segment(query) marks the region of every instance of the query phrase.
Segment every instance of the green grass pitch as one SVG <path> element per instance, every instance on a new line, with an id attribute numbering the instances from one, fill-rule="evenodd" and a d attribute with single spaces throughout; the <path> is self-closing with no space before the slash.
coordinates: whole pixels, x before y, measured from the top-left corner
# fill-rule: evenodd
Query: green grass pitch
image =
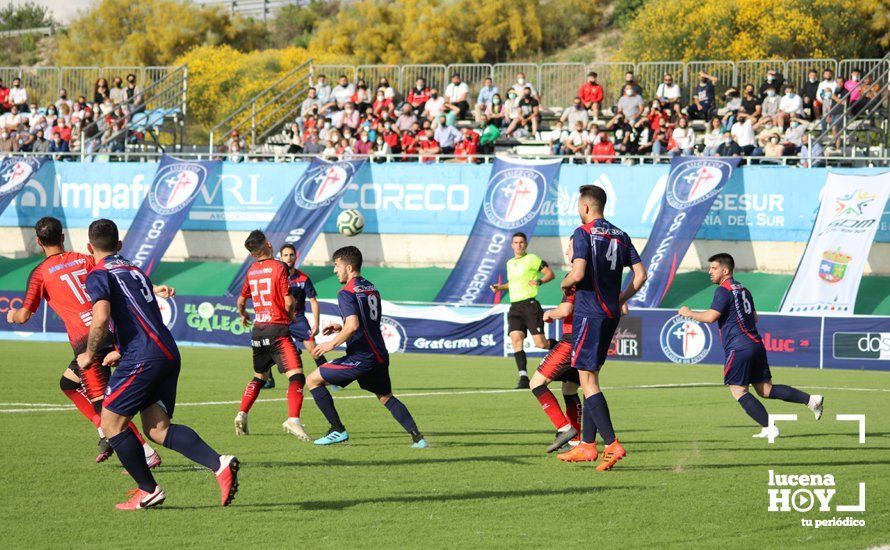
<path id="1" fill-rule="evenodd" d="M 774 380 L 826 395 L 826 415 L 818 424 L 805 407 L 779 402 L 765 402 L 770 413 L 798 413 L 799 422 L 780 424 L 783 435 L 772 445 L 750 438 L 757 429 L 721 385 L 720 366 L 608 363 L 602 377 L 616 429 L 629 454 L 612 472 L 597 473 L 591 464 L 563 464 L 543 451 L 552 438 L 552 427 L 529 391 L 500 391 L 515 383 L 512 360 L 447 356 L 395 355 L 391 371 L 395 390 L 409 408 L 432 446 L 426 450 L 409 449 L 410 439 L 375 399 L 352 386 L 333 395 L 352 438 L 348 444 L 320 449 L 282 433 L 280 424 L 286 414 L 284 385 L 263 392 L 250 417 L 252 436 L 236 438 L 232 423 L 242 391 L 251 376 L 248 349 L 184 348 L 176 420 L 194 427 L 217 451 L 236 454 L 242 461 L 241 489 L 231 508 L 218 507 L 218 490 L 212 476 L 174 452 L 160 448 L 164 462 L 155 475 L 168 494 L 162 509 L 119 513 L 113 507 L 133 485 L 115 458 L 101 465 L 94 464 L 96 432 L 75 410 L 53 410 L 45 404 L 69 404 L 58 389 L 58 377 L 72 355 L 66 344 L 0 342 L 0 465 L 0 514 L 5 548 L 106 547 L 210 548 L 385 547 L 389 548 L 522 547 L 754 547 L 863 548 L 890 543 L 890 373 L 774 368 Z M 833 474 L 837 482 L 834 504 L 856 504 L 859 482 L 866 482 L 866 513 L 768 512 L 768 469 L 791 474 Z M 866 527 L 803 527 L 800 520 L 848 516 L 866 520 Z M 302 416 L 311 435 L 322 435 L 327 427 L 309 395 Z M 837 414 L 866 414 L 866 444 L 858 444 L 856 423 L 835 421 Z"/>

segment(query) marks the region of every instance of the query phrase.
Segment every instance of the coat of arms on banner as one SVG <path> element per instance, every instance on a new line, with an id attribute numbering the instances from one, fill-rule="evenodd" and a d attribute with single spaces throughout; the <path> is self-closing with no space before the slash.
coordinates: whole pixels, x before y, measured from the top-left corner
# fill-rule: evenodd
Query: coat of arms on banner
<path id="1" fill-rule="evenodd" d="M 827 250 L 823 252 L 818 275 L 821 279 L 829 283 L 836 283 L 841 281 L 846 274 L 847 266 L 852 259 L 852 257 L 841 252 L 839 248 L 832 251 Z"/>

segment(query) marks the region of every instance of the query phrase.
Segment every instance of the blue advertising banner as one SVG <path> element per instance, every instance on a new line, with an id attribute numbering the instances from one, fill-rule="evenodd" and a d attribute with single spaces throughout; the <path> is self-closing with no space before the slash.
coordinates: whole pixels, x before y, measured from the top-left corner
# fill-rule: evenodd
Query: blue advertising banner
<path id="1" fill-rule="evenodd" d="M 557 180 L 561 161 L 535 162 L 508 160 L 498 157 L 493 163 L 487 191 L 475 223 L 460 257 L 436 298 L 436 302 L 459 303 L 465 305 L 497 304 L 501 293 L 490 290 L 489 285 L 504 282 L 505 263 L 512 255 L 510 244 L 512 233 L 519 232 L 533 234 L 551 182 Z"/>
<path id="2" fill-rule="evenodd" d="M 4 212 L 7 207 L 16 197 L 19 192 L 28 184 L 31 179 L 36 177 L 44 165 L 52 165 L 48 157 L 30 157 L 24 158 L 8 157 L 0 161 L 0 215 Z"/>
<path id="3" fill-rule="evenodd" d="M 628 304 L 632 307 L 654 308 L 659 306 L 669 290 L 678 267 L 699 230 L 716 197 L 720 194 L 741 160 L 737 158 L 714 158 L 674 157 L 671 162 L 671 169 L 666 185 L 658 216 L 641 257 L 648 274 L 648 279 L 639 292 L 629 300 Z"/>
<path id="4" fill-rule="evenodd" d="M 316 157 L 297 181 L 288 197 L 283 202 L 270 223 L 266 226 L 265 233 L 268 239 L 276 249 L 287 242 L 296 248 L 298 264 L 311 247 L 322 230 L 324 223 L 331 215 L 346 187 L 366 163 L 366 160 L 346 160 L 338 162 L 330 162 Z M 253 260 L 249 255 L 228 287 L 227 294 L 231 296 L 237 296 Z"/>
<path id="5" fill-rule="evenodd" d="M 218 179 L 221 161 L 198 161 L 184 160 L 165 155 L 162 158 L 147 195 L 130 225 L 123 243 L 121 254 L 150 275 L 156 264 L 160 261 L 185 219 L 193 203 L 206 182 Z"/>
<path id="6" fill-rule="evenodd" d="M 469 235 L 488 189 L 490 165 L 390 163 L 369 165 L 369 176 L 349 183 L 323 228 L 323 232 L 336 233 L 335 219 L 338 209 L 357 208 L 366 215 L 365 233 Z M 825 186 L 828 169 L 773 166 L 745 166 L 744 170 L 736 170 L 708 212 L 696 238 L 717 240 L 807 242 L 819 207 L 820 190 Z M 44 169 L 21 190 L 12 206 L 0 215 L 0 226 L 30 227 L 45 214 L 60 218 L 69 228 L 86 227 L 94 218 L 112 217 L 123 230 L 129 226 L 147 194 L 158 163 L 95 163 L 53 162 L 54 169 Z M 604 187 L 609 197 L 605 216 L 635 238 L 649 237 L 668 181 L 669 167 L 662 165 L 565 165 L 561 166 L 558 185 L 551 185 L 541 210 L 534 236 L 569 236 L 578 223 L 576 204 L 578 187 L 589 183 Z M 181 229 L 207 231 L 246 231 L 268 225 L 293 189 L 294 174 L 303 172 L 310 163 L 224 163 L 220 177 L 204 184 Z M 882 216 L 875 242 L 890 242 L 890 211 Z M 883 172 L 878 168 L 845 169 L 833 168 L 832 173 L 872 175 Z"/>

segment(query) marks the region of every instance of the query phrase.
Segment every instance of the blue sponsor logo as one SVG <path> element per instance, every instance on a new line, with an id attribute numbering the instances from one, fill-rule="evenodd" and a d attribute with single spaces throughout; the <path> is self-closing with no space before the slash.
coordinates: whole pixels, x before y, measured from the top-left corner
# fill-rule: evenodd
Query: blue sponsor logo
<path id="1" fill-rule="evenodd" d="M 160 215 L 170 215 L 182 210 L 191 204 L 196 197 L 201 186 L 207 177 L 207 170 L 202 166 L 188 163 L 165 165 L 156 176 L 156 183 L 148 194 L 150 208 Z"/>
<path id="2" fill-rule="evenodd" d="M 663 352 L 668 359 L 675 363 L 686 364 L 695 364 L 703 360 L 710 352 L 713 341 L 713 337 L 708 325 L 676 315 L 668 320 L 663 327 L 660 334 L 660 345 Z"/>
<path id="3" fill-rule="evenodd" d="M 712 159 L 685 161 L 672 170 L 666 189 L 665 196 L 670 206 L 679 210 L 683 210 L 708 200 L 721 192 L 722 188 L 721 184 L 732 171 L 731 165 L 724 161 Z"/>
<path id="4" fill-rule="evenodd" d="M 546 190 L 546 179 L 541 173 L 533 169 L 522 167 L 517 167 L 504 170 L 494 175 L 483 205 L 483 210 L 489 222 L 502 229 L 509 230 L 525 225 L 534 219 L 540 212 L 545 200 Z"/>

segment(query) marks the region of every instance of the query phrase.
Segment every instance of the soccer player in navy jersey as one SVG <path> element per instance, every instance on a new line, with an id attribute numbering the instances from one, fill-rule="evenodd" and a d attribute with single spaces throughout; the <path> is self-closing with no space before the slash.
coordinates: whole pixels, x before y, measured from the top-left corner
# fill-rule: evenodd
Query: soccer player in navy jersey
<path id="1" fill-rule="evenodd" d="M 166 493 L 155 480 L 144 458 L 142 446 L 128 424 L 138 412 L 141 416 L 144 433 L 154 441 L 180 453 L 214 472 L 221 491 L 221 505 L 226 506 L 232 501 L 238 488 L 237 477 L 239 462 L 235 456 L 219 454 L 209 446 L 189 426 L 172 424 L 180 365 L 180 354 L 171 334 L 164 324 L 157 302 L 152 294 L 152 282 L 139 268 L 118 254 L 121 246 L 117 227 L 113 221 L 101 218 L 88 226 L 89 250 L 97 265 L 87 274 L 86 289 L 92 301 L 92 318 L 85 351 L 77 356 L 79 368 L 88 368 L 99 354 L 109 332 L 109 323 L 113 321 L 115 343 L 120 355 L 117 366 L 109 379 L 101 415 L 101 426 L 115 452 L 126 470 L 138 485 L 128 501 L 117 505 L 120 510 L 145 509 L 163 504 Z"/>
<path id="2" fill-rule="evenodd" d="M 595 440 L 596 431 L 601 434 L 605 447 L 601 462 L 597 467 L 598 471 L 610 470 L 627 452 L 615 436 L 608 406 L 600 388 L 599 375 L 622 313 L 626 313 L 626 303 L 643 285 L 647 279 L 646 271 L 628 235 L 605 219 L 603 214 L 607 199 L 605 191 L 599 187 L 588 185 L 580 187 L 579 212 L 583 224 L 574 231 L 572 238 L 573 248 L 572 267 L 560 286 L 565 290 L 575 286 L 575 298 L 573 326 L 572 366 L 579 370 L 579 379 L 585 399 L 583 408 L 582 443 L 558 457 L 565 461 L 595 461 L 598 455 Z M 620 290 L 624 268 L 631 268 L 633 273 L 631 284 L 623 291 Z"/>
<path id="3" fill-rule="evenodd" d="M 748 392 L 748 386 L 753 385 L 758 395 L 764 398 L 781 400 L 805 405 L 813 411 L 817 420 L 822 417 L 824 397 L 820 395 L 810 395 L 790 386 L 773 384 L 766 351 L 756 326 L 758 317 L 750 291 L 733 278 L 735 264 L 733 257 L 725 252 L 709 257 L 709 275 L 711 282 L 717 285 L 710 309 L 703 311 L 694 311 L 684 305 L 678 312 L 681 316 L 705 323 L 718 323 L 726 357 L 724 369 L 724 384 L 729 386 L 731 394 L 750 417 L 762 427 L 761 431 L 752 437 L 773 439 L 780 434 L 776 426 L 769 427 L 767 411 L 761 402 Z"/>
<path id="4" fill-rule="evenodd" d="M 316 445 L 328 445 L 347 441 L 349 436 L 335 408 L 332 397 L 326 386 L 333 385 L 344 387 L 356 380 L 362 389 L 375 394 L 379 400 L 412 438 L 414 448 L 424 448 L 428 446 L 406 406 L 392 394 L 389 372 L 389 357 L 381 331 L 382 303 L 379 292 L 373 284 L 361 275 L 362 255 L 359 249 L 352 245 L 336 250 L 333 255 L 334 272 L 340 283 L 346 285 L 338 292 L 338 303 L 343 323 L 326 326 L 322 334 L 328 335 L 337 334 L 332 340 L 316 345 L 312 355 L 317 358 L 341 345 L 346 344 L 346 355 L 323 364 L 307 377 L 307 385 L 317 405 L 330 424 L 330 428 L 325 436 L 315 441 Z"/>

